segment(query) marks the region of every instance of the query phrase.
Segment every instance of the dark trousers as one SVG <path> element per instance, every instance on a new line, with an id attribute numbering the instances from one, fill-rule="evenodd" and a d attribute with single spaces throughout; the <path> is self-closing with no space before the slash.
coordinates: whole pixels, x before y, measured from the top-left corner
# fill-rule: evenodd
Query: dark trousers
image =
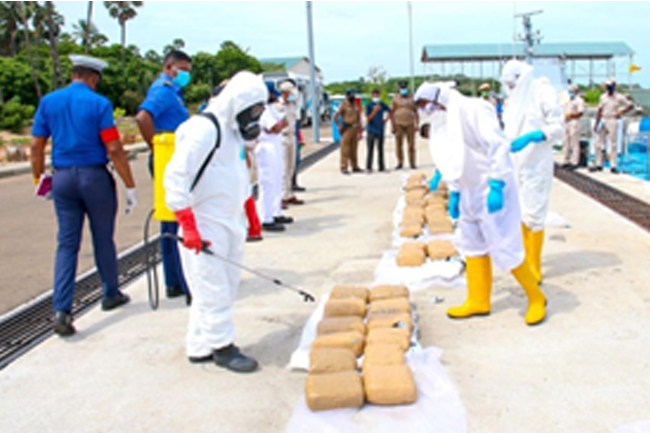
<path id="1" fill-rule="evenodd" d="M 180 287 L 186 295 L 189 291 L 184 275 L 178 247 L 178 243 L 175 239 L 161 238 L 160 243 L 164 277 L 166 287 L 170 288 L 175 287 Z M 160 227 L 160 233 L 177 235 L 179 227 L 178 222 L 161 222 Z M 150 152 L 149 161 L 149 170 L 153 178 L 153 162 L 152 155 Z"/>
<path id="2" fill-rule="evenodd" d="M 366 170 L 372 170 L 373 158 L 374 149 L 376 144 L 378 158 L 378 168 L 381 172 L 385 170 L 384 155 L 384 135 L 371 132 L 367 131 L 367 159 Z"/>
<path id="3" fill-rule="evenodd" d="M 117 209 L 117 199 L 114 179 L 105 166 L 77 166 L 68 168 L 56 169 L 53 175 L 52 193 L 58 224 L 57 248 L 55 261 L 54 280 L 53 311 L 71 312 L 72 308 L 78 257 L 82 236 L 84 217 L 88 216 L 96 265 L 102 282 L 104 298 L 112 298 L 118 295 L 118 266 L 114 235 L 115 220 Z"/>

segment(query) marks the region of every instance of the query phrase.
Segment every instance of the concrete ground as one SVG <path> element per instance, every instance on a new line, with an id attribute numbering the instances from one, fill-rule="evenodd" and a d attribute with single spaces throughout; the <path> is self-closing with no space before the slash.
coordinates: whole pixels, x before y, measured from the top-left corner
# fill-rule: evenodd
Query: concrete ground
<path id="1" fill-rule="evenodd" d="M 650 293 L 647 288 L 650 268 L 645 268 L 650 247 L 650 234 L 560 182 L 554 184 L 551 210 L 563 216 L 570 227 L 548 229 L 544 258 L 544 289 L 549 299 L 549 318 L 542 325 L 530 328 L 524 324 L 525 297 L 510 275 L 495 273 L 492 316 L 464 321 L 452 321 L 445 316 L 446 307 L 463 301 L 464 290 L 433 287 L 413 294 L 421 319 L 421 341 L 424 346 L 436 345 L 444 350 L 442 360 L 466 407 L 469 433 L 605 433 L 629 423 L 650 419 Z M 304 374 L 289 372 L 285 367 L 314 304 L 304 304 L 299 296 L 244 273 L 235 315 L 239 344 L 262 363 L 262 370 L 249 376 L 234 375 L 213 365 L 190 365 L 185 358 L 183 342 L 188 311 L 181 301 L 162 300 L 160 311 L 148 310 L 144 279 L 126 288 L 134 300 L 129 306 L 107 314 L 95 309 L 75 322 L 80 333 L 69 340 L 51 338 L 0 372 L 0 432 L 215 432 L 226 433 L 283 432 L 304 387 Z M 264 242 L 248 245 L 244 264 L 321 296 L 338 283 L 372 284 L 373 273 L 383 251 L 390 247 L 391 213 L 398 197 L 401 172 L 348 176 L 339 175 L 337 152 L 300 176 L 308 191 L 302 195 L 308 204 L 287 211 L 298 220 L 284 235 L 266 235 Z M 419 144 L 423 172 L 432 169 L 424 141 Z M 391 139 L 387 144 L 387 166 L 394 166 Z M 431 302 L 434 297 L 444 298 L 442 303 Z"/>

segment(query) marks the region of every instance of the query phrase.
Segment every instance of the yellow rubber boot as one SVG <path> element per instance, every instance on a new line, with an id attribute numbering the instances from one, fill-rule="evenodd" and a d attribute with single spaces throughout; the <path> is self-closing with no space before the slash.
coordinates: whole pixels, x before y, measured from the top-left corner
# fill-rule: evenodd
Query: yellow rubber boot
<path id="1" fill-rule="evenodd" d="M 533 273 L 538 283 L 541 283 L 542 279 L 541 259 L 545 233 L 543 229 L 542 231 L 530 232 L 529 235 L 529 241 L 530 249 L 529 262 L 532 268 Z"/>
<path id="2" fill-rule="evenodd" d="M 447 310 L 447 315 L 451 318 L 468 318 L 474 316 L 480 316 L 489 315 L 491 307 L 490 299 L 492 280 L 492 267 L 489 255 L 480 257 L 467 257 L 466 262 L 466 273 L 468 289 L 468 293 L 466 301 L 460 306 L 452 307 Z"/>
<path id="3" fill-rule="evenodd" d="M 512 274 L 523 288 L 527 295 L 528 299 L 528 309 L 525 318 L 526 323 L 529 325 L 534 325 L 543 321 L 546 316 L 546 298 L 541 290 L 528 262 L 525 259 L 524 262 L 518 267 L 512 270 Z"/>

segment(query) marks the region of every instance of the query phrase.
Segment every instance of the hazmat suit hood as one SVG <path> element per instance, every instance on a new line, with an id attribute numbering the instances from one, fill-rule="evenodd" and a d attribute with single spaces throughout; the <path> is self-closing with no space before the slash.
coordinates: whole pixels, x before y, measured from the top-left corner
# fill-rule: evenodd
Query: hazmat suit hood
<path id="1" fill-rule="evenodd" d="M 262 78 L 257 75 L 247 71 L 241 71 L 234 75 L 227 83 L 219 95 L 211 99 L 205 111 L 212 113 L 226 123 L 221 126 L 238 132 L 241 136 L 240 125 L 236 118 L 248 109 L 256 105 L 264 106 L 268 98 L 268 90 Z"/>
<path id="2" fill-rule="evenodd" d="M 437 168 L 441 173 L 445 181 L 452 184 L 458 181 L 462 173 L 464 162 L 464 154 L 463 135 L 461 125 L 460 110 L 465 98 L 455 89 L 455 82 L 425 82 L 418 89 L 415 95 L 415 100 L 426 100 L 430 103 L 434 102 L 446 108 L 443 110 L 436 109 L 428 113 L 430 125 L 429 146 L 432 158 Z"/>
<path id="3" fill-rule="evenodd" d="M 503 121 L 505 126 L 504 131 L 507 137 L 513 139 L 521 134 L 522 124 L 526 115 L 526 107 L 535 97 L 535 92 L 533 71 L 533 67 L 524 62 L 516 60 L 510 60 L 504 66 L 501 76 L 502 83 L 508 97 L 507 102 L 507 108 L 504 113 Z M 514 84 L 514 88 L 510 88 L 509 85 Z"/>

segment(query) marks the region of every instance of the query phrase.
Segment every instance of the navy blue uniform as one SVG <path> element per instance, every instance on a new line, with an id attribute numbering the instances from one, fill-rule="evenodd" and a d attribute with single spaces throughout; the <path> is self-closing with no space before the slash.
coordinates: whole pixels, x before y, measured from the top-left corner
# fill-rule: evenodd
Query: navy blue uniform
<path id="1" fill-rule="evenodd" d="M 71 312 L 73 299 L 75 278 L 84 219 L 87 214 L 89 219 L 96 265 L 103 285 L 104 298 L 118 297 L 118 268 L 114 236 L 115 218 L 117 211 L 117 198 L 114 178 L 107 169 L 108 157 L 105 144 L 120 137 L 114 123 L 112 105 L 108 99 L 96 93 L 84 83 L 74 82 L 69 86 L 46 95 L 40 103 L 35 116 L 32 132 L 34 137 L 52 138 L 52 162 L 54 169 L 52 184 L 52 195 L 58 222 L 58 243 L 55 260 L 53 308 L 55 312 L 60 311 Z"/>
<path id="2" fill-rule="evenodd" d="M 140 105 L 139 110 L 145 110 L 150 114 L 153 120 L 155 133 L 175 132 L 179 125 L 190 117 L 181 94 L 180 87 L 174 83 L 171 77 L 162 73 L 150 87 L 144 102 Z M 186 281 L 184 277 L 176 240 L 165 238 L 161 238 L 161 253 L 166 286 L 170 288 L 181 288 L 184 292 L 188 293 Z M 178 222 L 161 222 L 161 233 L 178 234 Z M 152 171 L 152 163 L 150 155 L 150 171 Z"/>

